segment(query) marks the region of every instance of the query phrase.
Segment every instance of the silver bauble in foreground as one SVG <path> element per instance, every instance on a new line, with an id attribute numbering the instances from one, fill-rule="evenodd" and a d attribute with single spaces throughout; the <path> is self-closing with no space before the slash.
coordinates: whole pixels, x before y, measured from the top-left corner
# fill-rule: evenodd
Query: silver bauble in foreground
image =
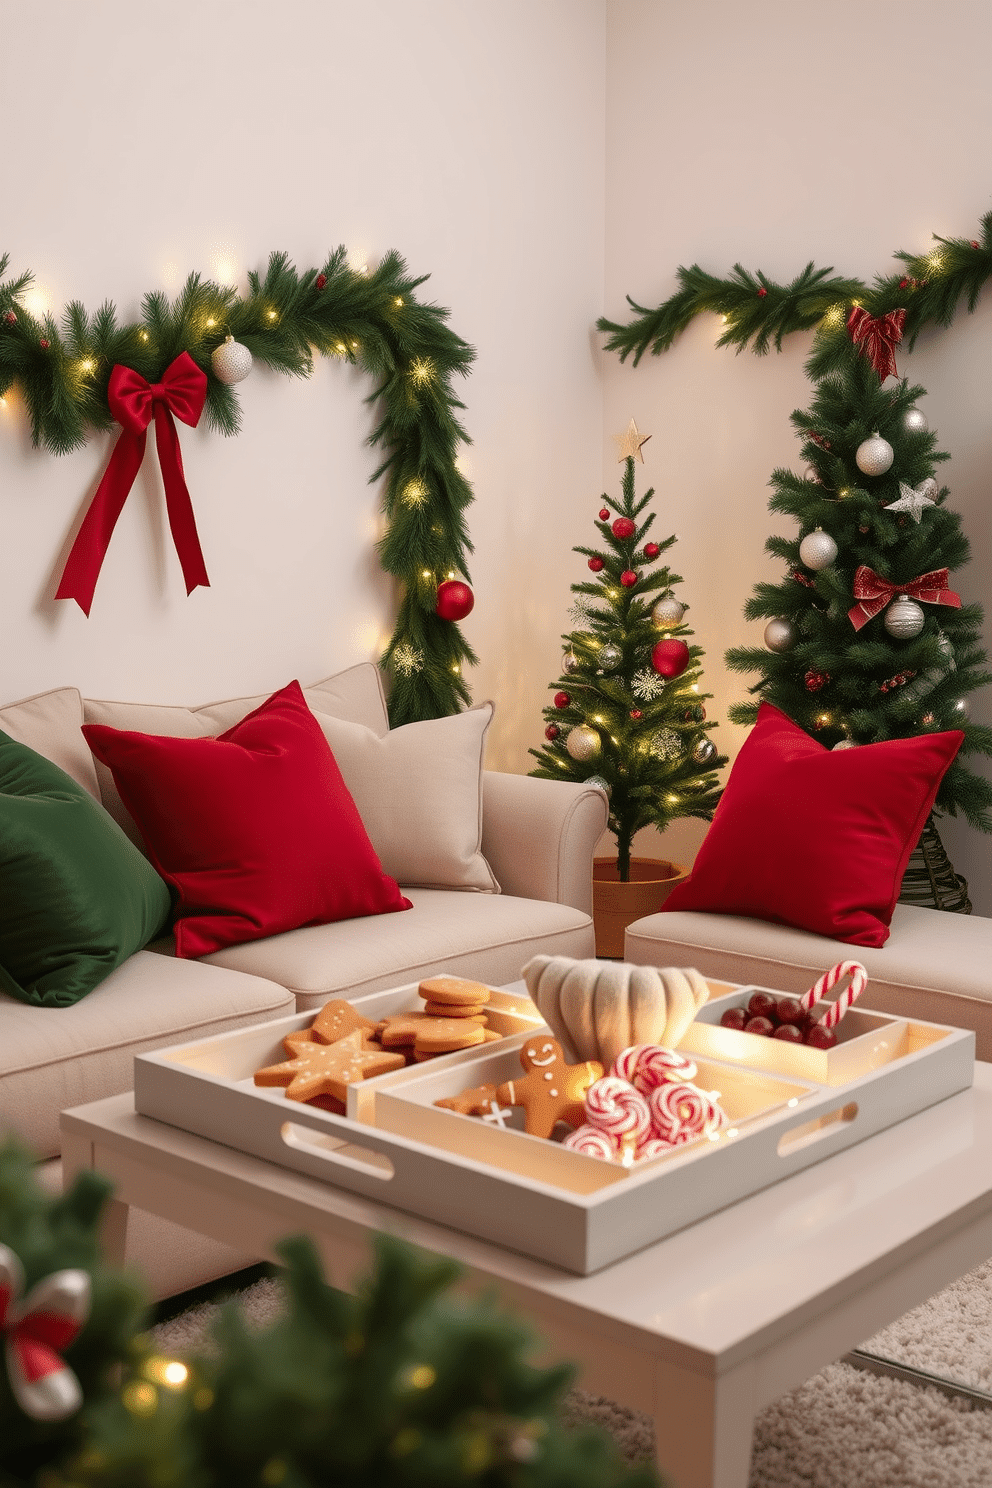
<path id="1" fill-rule="evenodd" d="M 611 671 L 620 665 L 622 658 L 622 650 L 616 645 L 607 641 L 600 649 L 597 658 L 600 667 L 604 671 Z"/>
<path id="2" fill-rule="evenodd" d="M 795 631 L 791 622 L 780 618 L 776 618 L 769 621 L 764 630 L 764 644 L 770 651 L 778 653 L 786 652 L 792 648 L 795 643 Z"/>
<path id="3" fill-rule="evenodd" d="M 927 432 L 929 426 L 926 417 L 918 408 L 911 408 L 903 415 L 903 426 L 906 432 L 913 433 Z"/>
<path id="4" fill-rule="evenodd" d="M 654 624 L 659 627 L 670 627 L 681 623 L 686 608 L 678 599 L 671 595 L 666 595 L 659 599 L 652 608 L 651 617 Z"/>
<path id="5" fill-rule="evenodd" d="M 715 758 L 717 753 L 716 747 L 712 740 L 704 737 L 697 741 L 692 750 L 692 757 L 694 762 L 701 765 L 707 764 Z"/>
<path id="6" fill-rule="evenodd" d="M 802 539 L 799 550 L 800 559 L 805 566 L 814 570 L 819 570 L 827 567 L 836 559 L 838 551 L 837 544 L 830 534 L 818 528 Z"/>
<path id="7" fill-rule="evenodd" d="M 913 638 L 921 632 L 925 623 L 925 614 L 920 605 L 906 595 L 901 595 L 891 601 L 886 610 L 883 621 L 886 630 L 894 638 L 904 640 Z"/>
<path id="8" fill-rule="evenodd" d="M 867 440 L 861 443 L 856 452 L 855 458 L 859 471 L 869 476 L 880 476 L 890 469 L 894 458 L 892 446 L 875 431 Z"/>
<path id="9" fill-rule="evenodd" d="M 246 378 L 252 370 L 253 360 L 250 351 L 244 346 L 234 340 L 233 336 L 227 335 L 224 341 L 213 352 L 211 358 L 212 369 L 218 380 L 227 385 L 232 385 Z"/>
<path id="10" fill-rule="evenodd" d="M 601 741 L 599 733 L 589 726 L 584 724 L 573 727 L 568 734 L 566 741 L 566 749 L 569 755 L 578 762 L 588 762 L 598 757 L 601 747 Z"/>

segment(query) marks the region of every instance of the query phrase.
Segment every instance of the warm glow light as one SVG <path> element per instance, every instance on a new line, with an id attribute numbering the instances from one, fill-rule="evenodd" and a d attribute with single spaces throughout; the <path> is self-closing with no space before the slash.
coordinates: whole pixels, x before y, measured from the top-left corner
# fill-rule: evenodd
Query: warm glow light
<path id="1" fill-rule="evenodd" d="M 793 1108 L 798 1105 L 798 1098 L 794 1097 L 787 1102 L 788 1107 Z"/>
<path id="2" fill-rule="evenodd" d="M 665 798 L 669 804 L 678 804 L 679 797 L 675 794 L 670 794 Z"/>
<path id="3" fill-rule="evenodd" d="M 843 323 L 845 318 L 844 307 L 841 305 L 834 305 L 827 310 L 823 317 L 824 324 L 830 327 L 835 327 Z"/>
<path id="4" fill-rule="evenodd" d="M 208 317 L 205 323 L 207 328 L 210 329 L 214 328 L 216 325 L 216 321 L 214 317 Z"/>
<path id="5" fill-rule="evenodd" d="M 926 262 L 931 272 L 937 273 L 942 270 L 944 261 L 942 250 L 936 249 L 927 255 Z"/>
<path id="6" fill-rule="evenodd" d="M 424 1364 L 411 1369 L 407 1377 L 410 1386 L 419 1390 L 431 1388 L 437 1378 L 436 1372 L 430 1365 Z"/>
<path id="7" fill-rule="evenodd" d="M 460 674 L 460 665 L 457 663 L 453 663 L 451 669 L 454 674 Z"/>
<path id="8" fill-rule="evenodd" d="M 88 357 L 81 360 L 78 365 L 80 373 L 88 374 L 94 371 L 95 367 L 95 361 Z"/>
<path id="9" fill-rule="evenodd" d="M 394 302 L 397 307 L 402 307 L 404 302 L 402 297 L 397 296 Z"/>
<path id="10" fill-rule="evenodd" d="M 412 506 L 421 506 L 426 503 L 429 494 L 427 488 L 423 482 L 415 478 L 406 484 L 402 492 L 402 499 L 405 504 Z"/>
<path id="11" fill-rule="evenodd" d="M 25 294 L 23 303 L 26 309 L 33 315 L 38 317 L 44 316 L 50 309 L 47 295 L 40 288 L 36 287 L 31 289 Z"/>
<path id="12" fill-rule="evenodd" d="M 434 365 L 430 358 L 417 358 L 410 364 L 410 375 L 415 384 L 424 385 L 433 379 L 435 371 Z"/>
<path id="13" fill-rule="evenodd" d="M 838 496 L 842 499 L 849 496 L 849 488 L 841 488 L 838 492 Z"/>
<path id="14" fill-rule="evenodd" d="M 336 349 L 339 354 L 344 354 L 346 350 L 344 343 L 340 342 L 336 344 Z"/>
<path id="15" fill-rule="evenodd" d="M 425 579 L 429 579 L 432 577 L 431 572 L 427 570 L 422 570 L 422 577 Z"/>
<path id="16" fill-rule="evenodd" d="M 143 342 L 147 342 L 149 338 L 148 333 L 144 330 L 139 331 L 139 337 Z"/>
<path id="17" fill-rule="evenodd" d="M 267 311 L 267 316 L 269 320 L 273 320 L 277 319 L 277 312 L 271 309 Z"/>

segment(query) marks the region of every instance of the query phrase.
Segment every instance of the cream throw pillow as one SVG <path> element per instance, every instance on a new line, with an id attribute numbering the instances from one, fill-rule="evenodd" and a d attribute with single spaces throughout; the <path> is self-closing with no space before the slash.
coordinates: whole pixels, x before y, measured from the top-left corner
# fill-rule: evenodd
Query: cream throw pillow
<path id="1" fill-rule="evenodd" d="M 371 729 L 318 712 L 308 696 L 385 872 L 402 886 L 500 892 L 499 885 L 481 852 L 483 742 L 494 711 L 489 702 L 457 714 L 398 727 L 379 737 Z"/>

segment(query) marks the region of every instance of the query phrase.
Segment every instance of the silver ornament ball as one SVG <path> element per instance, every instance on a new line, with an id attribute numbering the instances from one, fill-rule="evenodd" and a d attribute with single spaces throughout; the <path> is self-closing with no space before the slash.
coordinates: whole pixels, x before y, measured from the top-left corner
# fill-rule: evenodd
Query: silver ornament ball
<path id="1" fill-rule="evenodd" d="M 680 624 L 685 614 L 685 607 L 678 599 L 671 595 L 666 595 L 659 599 L 652 608 L 651 617 L 654 624 L 658 627 L 670 627 Z"/>
<path id="2" fill-rule="evenodd" d="M 601 749 L 601 741 L 599 733 L 594 729 L 585 724 L 575 726 L 570 730 L 566 740 L 566 749 L 569 755 L 578 762 L 588 762 L 598 757 Z"/>
<path id="3" fill-rule="evenodd" d="M 562 659 L 562 672 L 567 675 L 575 673 L 579 668 L 580 664 L 578 659 L 569 648 L 564 653 Z"/>
<path id="4" fill-rule="evenodd" d="M 607 798 L 611 797 L 612 791 L 612 786 L 602 776 L 596 775 L 592 775 L 586 779 L 586 784 L 600 789 L 606 794 Z"/>
<path id="5" fill-rule="evenodd" d="M 833 747 L 833 751 L 844 750 L 857 747 L 854 741 L 848 738 L 843 738 L 836 743 Z"/>
<path id="6" fill-rule="evenodd" d="M 253 360 L 248 348 L 235 341 L 232 335 L 228 335 L 223 342 L 213 352 L 211 357 L 212 369 L 218 380 L 227 385 L 232 385 L 246 378 L 252 370 Z"/>
<path id="7" fill-rule="evenodd" d="M 795 643 L 795 631 L 791 622 L 780 618 L 776 618 L 769 621 L 764 630 L 764 644 L 772 652 L 781 653 L 789 651 Z"/>
<path id="8" fill-rule="evenodd" d="M 605 671 L 611 671 L 620 665 L 622 658 L 622 651 L 617 645 L 608 642 L 601 647 L 597 657 L 600 668 Z"/>
<path id="9" fill-rule="evenodd" d="M 694 762 L 701 765 L 707 764 L 715 758 L 717 752 L 715 744 L 709 739 L 704 737 L 697 741 L 692 750 L 692 757 Z"/>
<path id="10" fill-rule="evenodd" d="M 929 426 L 926 417 L 918 408 L 912 408 L 907 411 L 903 417 L 903 429 L 909 433 L 919 433 L 926 432 Z"/>
<path id="11" fill-rule="evenodd" d="M 818 528 L 805 537 L 800 544 L 799 553 L 802 563 L 810 569 L 819 570 L 827 567 L 836 559 L 838 551 L 837 544 L 830 534 Z"/>
<path id="12" fill-rule="evenodd" d="M 856 452 L 855 458 L 859 471 L 869 476 L 878 476 L 887 472 L 892 465 L 894 457 L 892 446 L 875 431 L 867 440 L 861 443 Z"/>
<path id="13" fill-rule="evenodd" d="M 970 707 L 969 700 L 964 697 L 960 697 L 953 702 L 950 709 L 950 717 L 951 721 L 955 727 L 959 727 L 970 718 Z"/>
<path id="14" fill-rule="evenodd" d="M 803 479 L 808 482 L 815 483 L 819 483 L 819 475 L 813 466 L 805 466 L 803 472 Z"/>
<path id="15" fill-rule="evenodd" d="M 906 595 L 900 595 L 889 604 L 885 612 L 884 621 L 885 629 L 893 638 L 903 640 L 912 639 L 922 631 L 925 623 L 925 615 L 923 609 L 913 600 Z"/>

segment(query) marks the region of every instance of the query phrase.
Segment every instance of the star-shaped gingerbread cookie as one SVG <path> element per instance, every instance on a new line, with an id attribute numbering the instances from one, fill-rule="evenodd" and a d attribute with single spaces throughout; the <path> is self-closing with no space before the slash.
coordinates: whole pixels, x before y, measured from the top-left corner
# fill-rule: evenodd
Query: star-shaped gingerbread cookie
<path id="1" fill-rule="evenodd" d="M 261 1086 L 285 1086 L 287 1098 L 303 1102 L 319 1094 L 330 1094 L 343 1101 L 349 1084 L 405 1066 L 403 1055 L 365 1046 L 361 1029 L 356 1030 L 332 1044 L 299 1044 L 297 1056 L 282 1063 L 259 1070 L 254 1075 L 255 1084 Z"/>

